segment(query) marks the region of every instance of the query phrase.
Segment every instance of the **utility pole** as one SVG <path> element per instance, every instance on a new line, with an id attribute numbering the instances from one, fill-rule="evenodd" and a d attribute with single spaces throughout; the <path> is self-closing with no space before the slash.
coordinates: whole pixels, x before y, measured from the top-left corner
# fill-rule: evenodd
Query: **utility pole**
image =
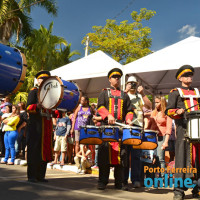
<path id="1" fill-rule="evenodd" d="M 89 37 L 88 35 L 86 41 L 85 46 L 86 44 L 85 53 L 85 57 L 88 56 L 88 52 L 89 42 Z"/>

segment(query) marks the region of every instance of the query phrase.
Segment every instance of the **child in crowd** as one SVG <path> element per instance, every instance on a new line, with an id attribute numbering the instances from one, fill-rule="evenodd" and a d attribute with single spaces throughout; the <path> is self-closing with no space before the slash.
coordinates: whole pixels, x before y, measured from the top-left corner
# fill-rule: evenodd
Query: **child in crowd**
<path id="1" fill-rule="evenodd" d="M 70 119 L 66 116 L 66 112 L 64 111 L 62 111 L 62 118 L 58 118 L 56 128 L 54 134 L 55 146 L 54 144 L 55 157 L 54 162 L 53 162 L 49 165 L 53 166 L 53 165 L 58 163 L 58 159 L 61 151 L 62 155 L 62 159 L 60 165 L 60 166 L 64 166 L 65 157 L 67 149 L 67 137 L 69 134 L 71 128 L 71 124 Z"/>
<path id="2" fill-rule="evenodd" d="M 91 167 L 90 157 L 91 155 L 91 150 L 88 150 L 90 149 L 86 146 L 88 145 L 80 145 L 80 150 L 76 155 L 74 159 L 75 163 L 78 168 L 77 173 L 84 174 L 86 173 L 86 169 Z"/>

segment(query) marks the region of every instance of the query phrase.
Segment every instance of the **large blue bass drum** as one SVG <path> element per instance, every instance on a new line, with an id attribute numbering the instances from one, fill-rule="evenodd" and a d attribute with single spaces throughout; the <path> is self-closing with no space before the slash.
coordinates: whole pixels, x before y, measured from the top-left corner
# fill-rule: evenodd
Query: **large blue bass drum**
<path id="1" fill-rule="evenodd" d="M 39 88 L 38 95 L 38 99 L 44 109 L 56 109 L 66 111 L 74 111 L 79 104 L 80 99 L 81 95 L 79 88 L 76 84 L 76 83 L 68 81 L 63 80 L 56 76 L 50 76 L 42 82 Z"/>
<path id="2" fill-rule="evenodd" d="M 0 96 L 3 97 L 8 95 L 9 94 L 16 93 L 24 82 L 25 78 L 27 65 L 26 60 L 24 54 L 19 51 L 18 49 L 7 46 L 0 43 Z"/>

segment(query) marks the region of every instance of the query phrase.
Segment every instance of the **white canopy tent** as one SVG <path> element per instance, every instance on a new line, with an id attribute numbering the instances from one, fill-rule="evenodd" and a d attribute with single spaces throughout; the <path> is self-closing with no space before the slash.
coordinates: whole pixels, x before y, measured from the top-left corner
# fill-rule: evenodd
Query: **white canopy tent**
<path id="1" fill-rule="evenodd" d="M 200 85 L 200 38 L 192 36 L 179 42 L 167 47 L 160 50 L 128 64 L 124 66 L 124 74 L 128 76 L 133 75 L 137 76 L 141 83 L 144 85 L 147 92 L 154 94 L 168 94 L 170 90 L 176 87 L 180 86 L 180 82 L 175 79 L 176 70 L 183 65 L 188 64 L 195 68 L 195 74 L 193 80 L 193 87 L 199 87 Z"/>
<path id="2" fill-rule="evenodd" d="M 107 87 L 109 86 L 109 82 L 107 76 L 108 72 L 113 68 L 117 67 L 122 69 L 122 65 L 101 51 L 98 51 L 94 53 L 80 59 L 71 63 L 51 71 L 51 75 L 55 75 L 61 78 L 61 79 L 69 81 L 70 80 L 75 81 L 83 92 L 91 98 L 94 97 L 98 97 L 98 96 L 102 89 Z"/>

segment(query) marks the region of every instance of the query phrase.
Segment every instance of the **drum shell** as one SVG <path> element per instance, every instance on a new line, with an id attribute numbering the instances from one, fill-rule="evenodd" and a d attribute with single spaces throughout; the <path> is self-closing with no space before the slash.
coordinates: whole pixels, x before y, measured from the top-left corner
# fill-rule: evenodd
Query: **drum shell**
<path id="1" fill-rule="evenodd" d="M 199 141 L 200 141 L 200 111 L 190 111 L 190 112 L 186 114 L 187 120 L 187 125 L 186 138 L 187 136 L 190 140 Z"/>
<path id="2" fill-rule="evenodd" d="M 99 145 L 102 144 L 103 140 L 102 142 L 101 135 L 101 128 L 96 126 L 82 126 L 80 129 L 80 140 L 79 138 L 80 144 Z"/>
<path id="3" fill-rule="evenodd" d="M 64 86 L 63 91 L 64 89 L 63 93 L 62 100 L 58 106 L 57 107 L 58 110 L 66 109 L 67 111 L 71 111 L 75 110 L 78 105 L 80 99 L 80 95 L 78 86 L 73 82 L 69 82 L 69 81 L 62 80 Z M 75 96 L 74 94 L 75 92 Z M 70 91 L 72 92 L 69 92 Z"/>
<path id="4" fill-rule="evenodd" d="M 102 140 L 108 142 L 118 142 L 120 138 L 120 132 L 119 127 L 113 126 L 104 126 L 102 129 Z"/>
<path id="5" fill-rule="evenodd" d="M 27 65 L 25 57 L 18 49 L 14 48 L 1 44 L 0 45 L 0 96 L 5 96 L 11 93 L 16 93 L 24 82 L 25 78 Z"/>
<path id="6" fill-rule="evenodd" d="M 130 128 L 123 128 L 123 132 L 122 141 L 123 144 L 132 145 L 138 145 L 142 143 L 142 133 L 141 135 L 142 128 L 138 127 L 134 127 Z"/>
<path id="7" fill-rule="evenodd" d="M 142 134 L 142 142 L 141 144 L 137 146 L 133 146 L 133 149 L 139 149 L 148 150 L 152 150 L 156 149 L 158 145 L 157 142 L 157 131 L 149 130 L 145 130 Z"/>

